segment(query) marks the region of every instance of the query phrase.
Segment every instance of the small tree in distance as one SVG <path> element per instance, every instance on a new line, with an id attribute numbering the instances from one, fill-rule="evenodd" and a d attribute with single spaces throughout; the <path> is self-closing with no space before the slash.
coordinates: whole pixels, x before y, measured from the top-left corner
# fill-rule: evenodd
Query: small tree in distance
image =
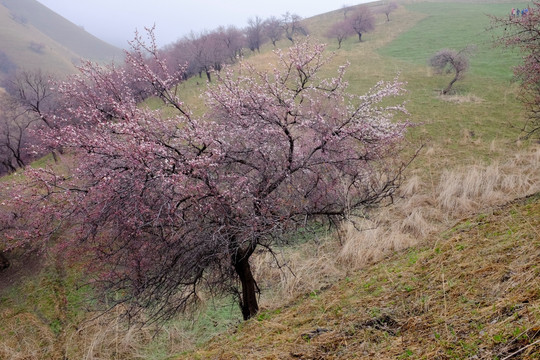
<path id="1" fill-rule="evenodd" d="M 389 15 L 395 10 L 399 7 L 398 6 L 396 2 L 391 1 L 390 3 L 384 4 L 380 11 L 382 13 L 386 15 L 387 21 L 388 23 L 390 20 Z"/>
<path id="2" fill-rule="evenodd" d="M 369 7 L 364 5 L 358 8 L 347 20 L 349 22 L 350 26 L 358 35 L 359 42 L 363 41 L 362 40 L 362 34 L 368 32 L 372 31 L 375 27 L 375 18 Z"/>
<path id="3" fill-rule="evenodd" d="M 269 38 L 275 48 L 276 46 L 276 42 L 282 38 L 284 30 L 282 25 L 282 21 L 274 16 L 268 18 L 264 23 L 264 31 L 265 35 Z"/>
<path id="4" fill-rule="evenodd" d="M 338 42 L 338 48 L 341 48 L 341 45 L 344 39 L 354 34 L 354 32 L 350 25 L 347 21 L 341 21 L 332 25 L 332 26 L 325 35 L 330 38 L 335 38 Z"/>
<path id="5" fill-rule="evenodd" d="M 254 51 L 260 52 L 260 48 L 264 41 L 264 23 L 261 17 L 256 16 L 253 18 L 248 19 L 248 25 L 245 30 L 247 44 L 251 51 L 256 52 Z"/>
<path id="6" fill-rule="evenodd" d="M 447 95 L 451 90 L 455 82 L 462 79 L 469 68 L 469 58 L 476 47 L 470 45 L 459 51 L 451 49 L 444 49 L 440 50 L 430 58 L 429 63 L 431 67 L 433 67 L 438 74 L 447 73 L 454 73 L 454 76 L 448 85 L 441 93 Z"/>
<path id="7" fill-rule="evenodd" d="M 308 30 L 302 23 L 302 19 L 299 15 L 286 12 L 282 17 L 282 28 L 285 34 L 285 37 L 294 44 L 294 36 L 299 35 L 308 36 Z"/>
<path id="8" fill-rule="evenodd" d="M 392 195 L 399 183 L 403 164 L 395 159 L 410 122 L 393 120 L 394 113 L 406 112 L 402 105 L 381 105 L 403 91 L 401 82 L 380 83 L 364 96 L 349 94 L 344 79 L 345 67 L 340 67 L 335 78 L 319 78 L 319 71 L 329 59 L 323 54 L 324 47 L 303 42 L 295 44 L 287 53 L 277 51 L 278 67 L 270 72 L 260 72 L 245 62 L 240 63 L 238 72 L 228 68 L 216 75 L 216 85 L 209 88 L 206 95 L 210 111 L 202 118 L 195 118 L 173 91 L 182 72 L 153 71 L 147 64 L 147 56 L 154 57 L 153 63 L 166 68 L 153 41 L 147 45 L 138 37 L 126 59 L 137 72 L 137 79 L 152 86 L 154 94 L 178 112 L 172 116 L 137 105 L 130 90 L 131 75 L 117 68 L 104 68 L 88 63 L 74 80 L 61 85 L 67 113 L 55 118 L 57 124 L 43 135 L 50 145 L 61 146 L 75 158 L 75 165 L 69 176 L 51 169 L 27 169 L 24 191 L 15 182 L 9 190 L 17 193 L 6 206 L 19 213 L 9 221 L 25 219 L 18 229 L 11 223 L 3 238 L 14 243 L 56 239 L 58 248 L 78 261 L 89 258 L 87 266 L 96 277 L 96 284 L 109 291 L 108 305 L 122 303 L 135 310 L 145 307 L 160 320 L 185 309 L 203 288 L 211 293 L 232 292 L 237 294 L 244 319 L 254 316 L 258 310 L 257 294 L 259 290 L 250 268 L 250 257 L 257 251 L 271 251 L 289 233 L 311 221 L 337 220 L 380 202 Z"/>

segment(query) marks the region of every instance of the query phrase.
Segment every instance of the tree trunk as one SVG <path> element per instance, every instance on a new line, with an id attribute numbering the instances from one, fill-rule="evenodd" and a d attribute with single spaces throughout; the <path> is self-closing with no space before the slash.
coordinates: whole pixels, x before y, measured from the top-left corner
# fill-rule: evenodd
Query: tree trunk
<path id="1" fill-rule="evenodd" d="M 362 42 L 362 33 L 358 32 L 359 43 L 360 42 Z"/>
<path id="2" fill-rule="evenodd" d="M 453 85 L 458 79 L 458 74 L 456 74 L 456 75 L 446 88 L 443 90 L 443 94 L 445 95 L 449 92 L 450 92 L 451 89 Z"/>
<path id="3" fill-rule="evenodd" d="M 240 306 L 244 320 L 247 320 L 257 314 L 259 309 L 258 306 L 257 296 L 258 288 L 255 280 L 252 274 L 249 262 L 249 256 L 238 256 L 234 260 L 234 264 L 235 270 L 240 279 L 242 288 L 242 294 L 240 300 Z"/>
<path id="4" fill-rule="evenodd" d="M 3 252 L 0 252 L 0 271 L 1 271 L 8 268 L 10 265 L 10 263 L 6 256 L 5 256 Z"/>

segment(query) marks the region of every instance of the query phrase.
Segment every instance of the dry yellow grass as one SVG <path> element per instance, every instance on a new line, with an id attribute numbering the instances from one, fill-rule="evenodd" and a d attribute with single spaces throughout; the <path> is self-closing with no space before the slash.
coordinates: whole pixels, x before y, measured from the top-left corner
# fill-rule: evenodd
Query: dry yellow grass
<path id="1" fill-rule="evenodd" d="M 540 191 L 540 146 L 534 146 L 516 154 L 503 163 L 479 164 L 460 167 L 442 172 L 440 178 L 426 182 L 418 175 L 411 176 L 400 189 L 399 197 L 392 206 L 384 208 L 370 215 L 370 219 L 358 219 L 344 223 L 338 234 L 328 234 L 314 243 L 310 242 L 292 250 L 288 249 L 278 253 L 279 266 L 275 263 L 273 255 L 267 254 L 254 257 L 255 277 L 259 280 L 263 290 L 262 300 L 263 308 L 273 308 L 288 303 L 301 295 L 322 289 L 353 271 L 363 268 L 396 252 L 417 244 L 450 227 L 462 218 L 500 206 L 514 199 L 523 197 Z"/>

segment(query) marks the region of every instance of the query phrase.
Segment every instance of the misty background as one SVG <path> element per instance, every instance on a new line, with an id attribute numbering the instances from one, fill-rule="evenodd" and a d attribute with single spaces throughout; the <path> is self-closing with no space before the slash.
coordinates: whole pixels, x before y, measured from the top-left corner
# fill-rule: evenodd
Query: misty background
<path id="1" fill-rule="evenodd" d="M 272 16 L 280 17 L 288 11 L 299 15 L 304 18 L 341 8 L 345 5 L 356 5 L 370 0 L 356 0 L 352 2 L 338 2 L 323 0 L 271 0 L 235 0 L 231 1 L 217 0 L 178 1 L 168 0 L 139 1 L 127 0 L 38 0 L 42 4 L 99 38 L 113 45 L 123 48 L 128 47 L 127 41 L 133 39 L 134 33 L 136 29 L 140 31 L 155 24 L 158 44 L 162 46 L 173 42 L 193 31 L 197 33 L 206 30 L 212 30 L 220 26 L 234 25 L 240 28 L 246 26 L 248 18 L 258 16 L 264 18 Z"/>

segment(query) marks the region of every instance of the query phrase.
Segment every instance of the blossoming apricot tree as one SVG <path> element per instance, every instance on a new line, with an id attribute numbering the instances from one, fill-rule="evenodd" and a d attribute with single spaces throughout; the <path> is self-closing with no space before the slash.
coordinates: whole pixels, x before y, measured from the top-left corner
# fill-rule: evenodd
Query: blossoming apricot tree
<path id="1" fill-rule="evenodd" d="M 339 219 L 391 197 L 399 183 L 403 166 L 396 157 L 410 122 L 393 118 L 396 113 L 406 113 L 403 104 L 389 105 L 403 90 L 400 81 L 380 82 L 364 96 L 349 94 L 344 77 L 346 66 L 340 67 L 335 78 L 320 77 L 320 69 L 329 61 L 323 46 L 299 41 L 288 52 L 276 51 L 278 65 L 272 71 L 261 71 L 243 60 L 238 67 L 222 70 L 205 94 L 208 110 L 204 116 L 194 116 L 174 92 L 182 75 L 182 69 L 172 69 L 161 59 L 151 33 L 149 44 L 137 36 L 126 60 L 130 70 L 114 67 L 104 68 L 90 63 L 84 64 L 79 75 L 61 85 L 64 111 L 52 118 L 56 124 L 42 134 L 50 146 L 61 147 L 75 165 L 68 171 L 45 169 L 27 169 L 24 191 L 8 205 L 17 216 L 9 217 L 11 223 L 24 218 L 24 228 L 12 226 L 4 234 L 13 244 L 54 238 L 56 246 L 65 253 L 86 261 L 98 284 L 113 292 L 110 302 L 129 304 L 134 309 L 147 308 L 159 319 L 185 309 L 201 288 L 237 292 L 244 320 L 258 312 L 258 288 L 250 267 L 250 257 L 257 251 L 272 250 L 286 235 L 309 220 Z M 147 84 L 170 110 L 152 110 L 136 101 L 130 86 L 135 81 Z"/>

